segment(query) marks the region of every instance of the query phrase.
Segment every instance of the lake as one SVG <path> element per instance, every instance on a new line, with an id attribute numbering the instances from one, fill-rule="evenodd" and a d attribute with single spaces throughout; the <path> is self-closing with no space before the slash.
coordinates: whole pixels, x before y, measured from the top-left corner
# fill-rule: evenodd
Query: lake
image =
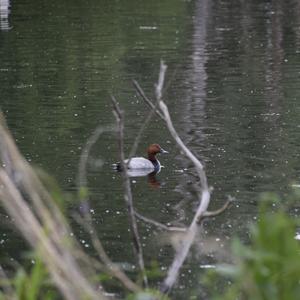
<path id="1" fill-rule="evenodd" d="M 230 241 L 237 235 L 246 243 L 249 239 L 249 227 L 256 219 L 261 192 L 274 192 L 284 196 L 293 184 L 299 184 L 300 162 L 300 2 L 296 0 L 260 1 L 159 0 L 145 2 L 140 0 L 122 1 L 93 0 L 81 1 L 0 1 L 0 105 L 18 145 L 26 159 L 55 177 L 63 190 L 72 193 L 76 192 L 78 168 L 81 152 L 87 140 L 96 127 L 112 128 L 115 124 L 110 97 L 113 93 L 125 113 L 125 150 L 128 155 L 137 134 L 150 110 L 137 94 L 132 84 L 133 79 L 137 80 L 150 98 L 154 98 L 154 86 L 158 79 L 160 60 L 164 60 L 168 67 L 166 80 L 167 84 L 163 97 L 167 104 L 175 127 L 183 140 L 204 163 L 209 184 L 213 189 L 210 209 L 218 209 L 230 196 L 235 199 L 234 204 L 221 215 L 205 221 L 179 277 L 178 283 L 171 294 L 172 299 L 205 299 L 205 293 L 200 284 L 205 269 L 216 264 L 230 261 Z M 131 178 L 135 207 L 139 213 L 162 223 L 182 226 L 190 223 L 198 203 L 194 168 L 179 150 L 161 120 L 155 116 L 143 135 L 137 151 L 137 155 L 144 155 L 148 144 L 158 143 L 170 153 L 159 158 L 164 167 L 156 177 L 155 183 L 146 177 Z M 88 182 L 95 225 L 108 253 L 114 261 L 126 265 L 130 272 L 135 262 L 132 252 L 127 214 L 124 202 L 121 176 L 110 167 L 118 158 L 116 133 L 108 131 L 103 134 L 91 150 L 88 166 Z M 138 222 L 148 268 L 156 264 L 161 271 L 166 271 L 174 256 L 174 248 L 179 239 L 178 235 L 159 231 L 154 227 Z M 0 246 L 1 262 L 5 265 L 21 256 L 20 250 L 25 244 L 7 224 L 7 217 L 3 215 L 0 231 Z M 80 240 L 93 255 L 86 233 L 79 226 L 75 225 Z M 78 201 L 69 200 L 66 204 L 70 220 L 74 211 L 78 209 Z"/>

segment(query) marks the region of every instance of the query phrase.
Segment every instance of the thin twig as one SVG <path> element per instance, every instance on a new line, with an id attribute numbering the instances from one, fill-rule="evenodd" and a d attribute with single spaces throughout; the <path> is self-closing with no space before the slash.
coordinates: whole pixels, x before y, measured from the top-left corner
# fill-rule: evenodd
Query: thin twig
<path id="1" fill-rule="evenodd" d="M 148 125 L 153 116 L 154 113 L 158 114 L 161 119 L 164 119 L 163 115 L 162 115 L 158 109 L 159 105 L 159 98 L 154 105 L 152 102 L 145 94 L 144 92 L 136 80 L 132 80 L 133 84 L 137 92 L 150 107 L 151 109 L 146 119 L 143 123 L 136 137 L 130 152 L 128 162 L 127 160 L 127 165 L 129 165 L 131 159 L 135 154 L 142 135 L 142 134 Z M 170 85 L 176 74 L 177 70 L 175 70 L 172 75 L 170 79 L 164 88 L 163 91 L 164 92 L 167 90 Z"/>
<path id="2" fill-rule="evenodd" d="M 91 135 L 87 140 L 83 148 L 81 153 L 80 158 L 78 169 L 78 184 L 79 188 L 82 187 L 86 187 L 87 185 L 87 165 L 90 152 L 93 146 L 98 140 L 101 135 L 105 132 L 112 129 L 110 129 L 104 128 L 100 125 L 96 127 Z"/>
<path id="3" fill-rule="evenodd" d="M 150 106 L 150 108 L 154 110 L 157 115 L 163 120 L 164 120 L 164 116 L 162 114 L 159 110 L 155 108 L 155 106 L 151 100 L 147 97 L 137 81 L 136 80 L 132 80 L 133 84 L 136 90 L 141 97 L 146 103 L 146 104 Z"/>
<path id="4" fill-rule="evenodd" d="M 155 226 L 162 230 L 173 231 L 182 232 L 184 232 L 188 229 L 186 228 L 180 227 L 168 226 L 166 225 L 149 218 L 146 217 L 142 215 L 135 211 L 135 215 L 141 220 L 145 222 Z"/>
<path id="5" fill-rule="evenodd" d="M 82 150 L 79 163 L 78 170 L 78 189 L 80 201 L 80 211 L 82 215 L 83 215 L 87 222 L 91 222 L 90 207 L 88 198 L 87 185 L 88 185 L 87 180 L 87 167 L 88 161 L 90 154 L 90 152 L 95 143 L 98 141 L 100 136 L 105 132 L 114 130 L 111 128 L 105 128 L 99 125 L 96 128 L 86 142 Z"/>
<path id="6" fill-rule="evenodd" d="M 134 212 L 133 199 L 132 195 L 130 182 L 125 162 L 124 149 L 124 136 L 123 138 L 124 126 L 123 113 L 120 108 L 114 96 L 111 96 L 113 107 L 113 112 L 115 116 L 117 124 L 118 130 L 118 141 L 120 161 L 122 172 L 124 191 L 124 197 L 127 208 L 128 213 L 130 222 L 130 226 L 134 244 L 134 248 L 138 259 L 138 264 L 142 274 L 145 287 L 148 287 L 148 281 L 145 269 L 142 246 L 139 235 L 138 230 L 137 224 Z"/>
<path id="7" fill-rule="evenodd" d="M 146 97 L 145 99 L 144 100 L 149 102 L 151 109 L 146 119 L 143 123 L 136 137 L 130 152 L 128 161 L 127 162 L 127 167 L 130 163 L 131 159 L 135 154 L 142 135 L 144 131 L 148 125 L 154 114 L 155 113 L 160 113 L 158 110 L 159 104 L 159 100 L 153 105 L 151 100 L 150 100 L 147 98 L 142 90 L 136 81 L 133 81 L 134 85 L 139 92 L 139 89 L 142 93 L 142 97 Z"/>
<path id="8" fill-rule="evenodd" d="M 128 160 L 126 165 L 128 166 L 129 165 L 132 158 L 135 154 L 138 146 L 141 139 L 141 137 L 144 131 L 148 125 L 153 116 L 154 113 L 158 106 L 158 101 L 150 111 L 146 119 L 143 123 L 136 137 L 130 152 Z"/>
<path id="9" fill-rule="evenodd" d="M 78 223 L 82 225 L 86 232 L 90 235 L 93 246 L 104 265 L 101 267 L 112 276 L 118 279 L 128 290 L 133 292 L 137 292 L 141 290 L 141 288 L 136 284 L 114 263 L 111 260 L 107 254 L 103 246 L 101 241 L 98 236 L 94 227 L 93 224 L 87 222 L 78 215 L 77 215 L 76 219 Z"/>
<path id="10" fill-rule="evenodd" d="M 225 211 L 233 201 L 232 199 L 228 199 L 222 207 L 216 210 L 212 211 L 207 211 L 201 216 L 200 217 L 197 221 L 199 223 L 205 218 L 218 216 L 219 215 Z"/>

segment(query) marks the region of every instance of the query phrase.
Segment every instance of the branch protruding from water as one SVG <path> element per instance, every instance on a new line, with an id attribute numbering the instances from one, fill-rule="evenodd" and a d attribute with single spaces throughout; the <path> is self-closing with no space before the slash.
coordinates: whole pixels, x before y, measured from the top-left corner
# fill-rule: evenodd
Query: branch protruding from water
<path id="1" fill-rule="evenodd" d="M 133 240 L 134 248 L 137 258 L 139 267 L 142 274 L 145 287 L 148 287 L 148 281 L 145 269 L 145 266 L 143 256 L 143 251 L 141 241 L 139 235 L 137 223 L 134 211 L 133 199 L 129 177 L 127 171 L 127 166 L 125 162 L 124 147 L 124 118 L 122 110 L 121 110 L 117 101 L 114 96 L 111 96 L 113 107 L 113 112 L 116 120 L 118 131 L 117 129 L 118 135 L 118 144 L 120 163 L 121 169 L 123 170 L 122 173 L 124 193 L 124 199 L 127 206 L 127 210 L 129 218 L 130 224 L 130 228 Z"/>
<path id="2" fill-rule="evenodd" d="M 207 179 L 203 164 L 201 162 L 189 149 L 184 143 L 178 134 L 174 126 L 167 106 L 162 99 L 163 95 L 162 94 L 167 67 L 163 61 L 161 61 L 159 75 L 157 84 L 155 86 L 155 90 L 156 100 L 159 106 L 159 110 L 156 109 L 153 103 L 146 95 L 138 83 L 134 81 L 134 86 L 139 94 L 151 108 L 155 110 L 157 115 L 165 122 L 166 126 L 177 145 L 187 158 L 193 163 L 200 181 L 200 185 L 199 202 L 198 207 L 190 225 L 187 229 L 180 247 L 176 253 L 173 261 L 161 286 L 161 290 L 163 293 L 167 293 L 171 290 L 175 283 L 181 267 L 184 262 L 193 243 L 198 229 L 198 223 L 205 215 L 208 216 L 209 214 L 207 211 L 210 201 L 211 191 L 208 185 Z M 226 206 L 224 210 L 228 207 Z"/>

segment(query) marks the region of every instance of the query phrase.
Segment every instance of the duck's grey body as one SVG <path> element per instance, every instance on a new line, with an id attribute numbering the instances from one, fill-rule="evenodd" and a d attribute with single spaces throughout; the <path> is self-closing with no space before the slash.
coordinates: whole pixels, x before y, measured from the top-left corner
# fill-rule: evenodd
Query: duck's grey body
<path id="1" fill-rule="evenodd" d="M 145 176 L 153 172 L 158 173 L 160 170 L 160 164 L 158 160 L 157 159 L 155 163 L 152 162 L 148 159 L 141 157 L 135 157 L 130 160 L 128 165 L 127 174 L 131 177 L 136 177 Z M 124 161 L 127 165 L 128 159 Z"/>
<path id="2" fill-rule="evenodd" d="M 129 160 L 128 169 L 148 169 L 154 171 L 156 163 L 157 164 L 159 165 L 159 161 L 157 159 L 155 164 L 153 163 L 148 159 L 141 157 L 135 157 L 131 159 L 126 159 L 125 162 L 127 164 Z"/>

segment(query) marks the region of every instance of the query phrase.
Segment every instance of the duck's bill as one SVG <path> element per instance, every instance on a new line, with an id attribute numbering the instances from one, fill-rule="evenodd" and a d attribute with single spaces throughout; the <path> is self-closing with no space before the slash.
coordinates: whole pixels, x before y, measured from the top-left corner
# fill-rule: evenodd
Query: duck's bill
<path id="1" fill-rule="evenodd" d="M 160 151 L 160 153 L 164 154 L 168 154 L 169 152 L 161 148 Z"/>

